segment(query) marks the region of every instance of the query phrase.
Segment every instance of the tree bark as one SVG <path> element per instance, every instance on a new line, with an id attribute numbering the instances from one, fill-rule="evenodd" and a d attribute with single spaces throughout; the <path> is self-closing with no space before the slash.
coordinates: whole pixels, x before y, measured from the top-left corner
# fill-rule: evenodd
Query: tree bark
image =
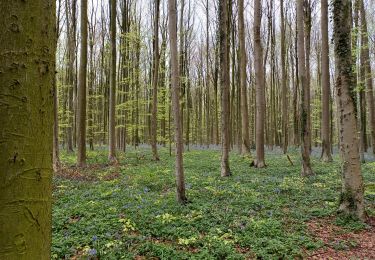
<path id="1" fill-rule="evenodd" d="M 283 142 L 282 140 L 283 148 L 283 153 L 286 154 L 288 149 L 288 113 L 287 108 L 288 110 L 287 89 L 287 83 L 286 60 L 286 50 L 285 33 L 284 4 L 284 0 L 280 0 L 280 15 L 281 19 L 280 23 L 281 31 L 281 63 L 282 77 L 281 81 L 282 87 L 282 126 Z"/>
<path id="2" fill-rule="evenodd" d="M 117 62 L 116 33 L 116 9 L 117 5 L 116 4 L 117 0 L 110 0 L 110 27 L 111 49 L 111 56 L 110 77 L 109 100 L 109 152 L 108 159 L 110 163 L 117 163 L 116 152 L 116 66 Z"/>
<path id="3" fill-rule="evenodd" d="M 359 154 L 359 144 L 357 136 L 357 126 L 354 89 L 353 80 L 351 45 L 351 19 L 349 19 L 351 2 L 350 0 L 333 0 L 333 7 L 334 34 L 335 50 L 335 55 L 337 75 L 336 80 L 336 96 L 338 107 L 339 127 L 340 151 L 342 162 L 342 192 L 340 202 L 340 209 L 344 214 L 353 215 L 362 220 L 365 220 L 363 178 L 361 172 L 361 168 Z"/>
<path id="4" fill-rule="evenodd" d="M 370 127 L 370 133 L 372 144 L 372 152 L 375 156 L 375 109 L 373 89 L 373 80 L 371 64 L 369 48 L 369 37 L 367 27 L 366 12 L 363 0 L 360 0 L 361 7 L 360 5 L 361 28 L 361 37 L 363 56 L 364 60 L 363 62 L 364 64 L 365 82 L 367 90 L 366 95 L 367 99 L 368 113 L 368 123 Z"/>
<path id="5" fill-rule="evenodd" d="M 53 148 L 53 88 L 55 77 L 56 27 L 56 8 L 55 1 L 39 0 L 32 1 L 0 1 L 0 9 L 2 13 L 0 20 L 0 121 L 1 128 L 0 143 L 0 216 L 0 259 L 50 259 L 51 239 L 52 180 L 53 166 L 52 156 Z"/>
<path id="6" fill-rule="evenodd" d="M 307 81 L 306 77 L 305 52 L 305 45 L 304 22 L 304 12 L 303 1 L 297 1 L 297 28 L 298 38 L 297 42 L 298 60 L 298 66 L 299 80 L 301 87 L 301 94 L 302 92 L 301 101 L 302 103 L 301 108 L 301 112 L 302 140 L 303 142 L 301 146 L 302 162 L 302 170 L 301 175 L 305 177 L 310 176 L 314 174 L 311 168 L 310 157 L 310 130 L 308 117 L 310 116 L 309 111 L 309 90 Z"/>
<path id="7" fill-rule="evenodd" d="M 264 135 L 265 117 L 265 92 L 263 58 L 263 51 L 261 41 L 261 28 L 262 6 L 261 0 L 254 0 L 254 44 L 255 66 L 256 93 L 256 160 L 254 165 L 258 168 L 264 168 L 265 166 Z"/>
<path id="8" fill-rule="evenodd" d="M 239 13 L 238 12 L 239 19 L 238 23 L 239 41 L 239 54 L 240 76 L 240 87 L 241 95 L 240 99 L 241 103 L 241 124 L 242 146 L 242 154 L 251 157 L 250 145 L 249 126 L 248 104 L 247 93 L 247 76 L 246 74 L 247 58 L 245 40 L 245 33 L 244 10 L 244 0 L 239 0 L 238 5 L 239 5 L 238 9 Z"/>
<path id="9" fill-rule="evenodd" d="M 229 45 L 228 28 L 229 24 L 228 5 L 228 0 L 220 0 L 219 7 L 219 24 L 220 46 L 220 83 L 222 91 L 221 96 L 221 102 L 222 106 L 221 111 L 221 120 L 222 142 L 221 172 L 222 177 L 230 176 L 231 174 L 229 164 L 230 135 L 229 129 L 230 125 L 230 120 L 229 116 L 230 110 L 230 93 L 229 89 L 230 85 L 229 78 Z"/>
<path id="10" fill-rule="evenodd" d="M 172 95 L 173 113 L 175 129 L 176 160 L 176 173 L 177 201 L 182 204 L 187 202 L 185 191 L 185 182 L 183 164 L 183 137 L 181 125 L 179 93 L 180 92 L 178 60 L 177 39 L 177 9 L 176 0 L 168 0 L 169 31 L 170 39 L 171 61 L 171 81 Z"/>
<path id="11" fill-rule="evenodd" d="M 330 106 L 329 102 L 330 96 L 330 85 L 329 62 L 329 53 L 328 18 L 328 0 L 321 0 L 321 35 L 322 39 L 321 60 L 321 76 L 322 98 L 322 123 L 321 127 L 322 135 L 322 153 L 321 157 L 322 161 L 327 162 L 332 162 L 331 150 L 330 129 Z"/>
<path id="12" fill-rule="evenodd" d="M 153 53 L 153 75 L 152 79 L 153 97 L 152 110 L 151 127 L 152 131 L 151 136 L 151 142 L 153 157 L 154 161 L 160 161 L 157 149 L 157 116 L 158 94 L 159 60 L 159 32 L 160 0 L 155 0 L 154 26 L 153 47 L 154 48 Z"/>
<path id="13" fill-rule="evenodd" d="M 86 167 L 86 102 L 86 91 L 87 85 L 86 80 L 87 72 L 87 68 L 88 30 L 87 4 L 87 0 L 81 0 L 81 19 L 80 23 L 81 29 L 80 63 L 79 74 L 77 105 L 77 149 L 77 167 Z"/>

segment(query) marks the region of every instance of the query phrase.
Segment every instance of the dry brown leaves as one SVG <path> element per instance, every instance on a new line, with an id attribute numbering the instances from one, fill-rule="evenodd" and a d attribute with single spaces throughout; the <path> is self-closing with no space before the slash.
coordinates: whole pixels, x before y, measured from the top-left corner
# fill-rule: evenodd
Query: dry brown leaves
<path id="1" fill-rule="evenodd" d="M 341 227 L 334 225 L 334 218 L 330 217 L 331 218 L 314 219 L 307 223 L 308 228 L 312 235 L 324 241 L 325 247 L 318 250 L 308 257 L 307 259 L 375 259 L 375 217 L 369 218 L 368 222 L 369 228 L 358 232 L 350 232 L 346 231 Z"/>

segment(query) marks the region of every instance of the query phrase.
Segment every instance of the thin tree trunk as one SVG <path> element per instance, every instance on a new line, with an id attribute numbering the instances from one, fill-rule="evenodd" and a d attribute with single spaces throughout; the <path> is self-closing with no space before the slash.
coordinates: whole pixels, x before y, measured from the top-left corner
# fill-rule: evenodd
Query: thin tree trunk
<path id="1" fill-rule="evenodd" d="M 241 99 L 241 120 L 242 150 L 241 148 L 242 154 L 251 157 L 249 134 L 249 118 L 248 111 L 247 88 L 247 77 L 246 72 L 247 60 L 245 40 L 245 34 L 244 11 L 244 0 L 239 0 L 238 4 L 239 6 L 238 13 L 239 19 L 238 23 L 239 41 L 239 54 L 240 76 L 240 81 L 239 85 L 240 85 L 241 96 L 240 101 Z"/>
<path id="2" fill-rule="evenodd" d="M 229 46 L 228 27 L 229 23 L 228 6 L 228 0 L 220 0 L 219 13 L 220 14 L 219 19 L 220 46 L 220 83 L 222 91 L 221 96 L 222 96 L 221 101 L 222 107 L 221 114 L 222 146 L 221 171 L 221 176 L 224 177 L 231 175 L 229 164 L 230 137 L 229 129 L 230 125 L 230 120 L 229 116 L 230 108 L 230 93 L 229 89 L 230 85 L 229 78 Z"/>
<path id="3" fill-rule="evenodd" d="M 255 66 L 256 90 L 256 156 L 255 167 L 259 168 L 263 168 L 266 166 L 265 162 L 264 139 L 265 113 L 265 85 L 263 61 L 263 51 L 261 41 L 261 28 L 262 6 L 261 0 L 254 0 L 254 44 Z"/>
<path id="4" fill-rule="evenodd" d="M 328 0 L 321 0 L 321 34 L 322 39 L 321 60 L 321 73 L 322 101 L 322 153 L 321 157 L 322 161 L 327 162 L 332 161 L 331 151 L 330 128 L 330 106 L 329 102 L 330 98 L 330 85 L 329 62 L 329 49 L 328 26 Z"/>
<path id="5" fill-rule="evenodd" d="M 110 0 L 110 24 L 111 46 L 111 67 L 110 65 L 111 71 L 110 75 L 109 102 L 109 152 L 108 159 L 110 163 L 117 163 L 116 152 L 116 65 L 117 61 L 116 42 L 116 4 L 117 0 Z"/>
<path id="6" fill-rule="evenodd" d="M 280 0 L 280 15 L 281 19 L 280 23 L 281 31 L 281 60 L 282 78 L 281 82 L 282 86 L 282 121 L 282 126 L 283 142 L 282 140 L 283 148 L 283 153 L 286 154 L 288 149 L 288 113 L 287 108 L 288 110 L 287 91 L 287 83 L 286 60 L 286 53 L 285 32 L 284 9 L 284 0 Z"/>
<path id="7" fill-rule="evenodd" d="M 153 97 L 152 109 L 151 126 L 152 133 L 151 134 L 151 144 L 154 161 L 160 161 L 157 149 L 157 113 L 158 97 L 158 93 L 159 59 L 159 30 L 160 4 L 160 0 L 156 0 L 154 4 L 155 5 L 154 22 L 153 51 L 153 75 L 152 79 Z"/>
<path id="8" fill-rule="evenodd" d="M 87 85 L 86 80 L 87 72 L 87 68 L 88 30 L 87 4 L 87 0 L 81 0 L 81 19 L 80 23 L 81 29 L 80 63 L 79 74 L 77 105 L 77 145 L 77 167 L 86 167 L 86 102 L 86 89 Z"/>
<path id="9" fill-rule="evenodd" d="M 367 90 L 366 95 L 367 99 L 368 113 L 368 123 L 370 127 L 370 133 L 372 144 L 372 152 L 375 156 L 375 109 L 373 89 L 373 80 L 371 64 L 369 49 L 369 37 L 367 27 L 366 12 L 363 0 L 360 0 L 361 4 L 360 8 L 361 20 L 361 28 L 362 46 L 364 62 L 365 69 L 364 70 L 365 74 L 365 78 Z"/>
<path id="10" fill-rule="evenodd" d="M 171 63 L 171 79 L 172 95 L 173 111 L 175 130 L 176 159 L 176 175 L 177 197 L 177 201 L 182 204 L 187 202 L 185 191 L 185 182 L 183 164 L 183 135 L 181 127 L 180 107 L 179 96 L 180 89 L 179 84 L 178 52 L 177 47 L 177 9 L 176 0 L 168 0 L 169 33 L 170 37 Z"/>
<path id="11" fill-rule="evenodd" d="M 310 138 L 309 119 L 308 121 L 309 113 L 309 90 L 306 76 L 305 55 L 305 45 L 304 24 L 304 20 L 303 18 L 304 14 L 303 1 L 297 1 L 297 23 L 298 39 L 297 43 L 298 55 L 298 59 L 299 81 L 301 85 L 301 94 L 302 92 L 301 101 L 302 105 L 301 106 L 302 140 L 303 142 L 301 146 L 302 162 L 302 170 L 301 175 L 305 177 L 310 176 L 314 174 L 311 168 L 310 157 Z"/>

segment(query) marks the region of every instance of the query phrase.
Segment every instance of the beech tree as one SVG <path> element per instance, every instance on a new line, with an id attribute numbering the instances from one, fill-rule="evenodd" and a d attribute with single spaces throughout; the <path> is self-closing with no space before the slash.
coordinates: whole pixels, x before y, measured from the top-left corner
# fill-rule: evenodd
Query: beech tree
<path id="1" fill-rule="evenodd" d="M 338 107 L 339 128 L 340 148 L 340 152 L 342 163 L 342 192 L 340 200 L 340 209 L 344 214 L 357 216 L 360 220 L 365 220 L 363 180 L 361 172 L 361 168 L 359 154 L 359 144 L 357 136 L 357 117 L 355 105 L 355 100 L 352 65 L 351 42 L 351 20 L 347 17 L 351 9 L 351 0 L 333 0 L 333 7 L 334 36 L 336 69 L 337 69 L 335 86 L 336 90 L 336 96 Z"/>
<path id="2" fill-rule="evenodd" d="M 297 28 L 298 38 L 297 42 L 298 54 L 298 61 L 299 81 L 301 85 L 301 115 L 302 131 L 301 131 L 303 143 L 301 146 L 302 160 L 302 176 L 309 176 L 314 174 L 311 168 L 310 157 L 310 130 L 308 117 L 310 116 L 309 111 L 309 105 L 310 107 L 309 98 L 309 87 L 307 81 L 306 75 L 305 54 L 305 45 L 304 22 L 304 8 L 303 1 L 297 1 Z"/>
<path id="3" fill-rule="evenodd" d="M 116 24 L 117 20 L 116 9 L 117 7 L 116 0 L 110 0 L 110 23 L 111 45 L 111 62 L 110 73 L 111 71 L 110 80 L 109 103 L 109 161 L 112 163 L 117 163 L 116 152 L 116 70 L 117 62 L 116 39 Z"/>
<path id="4" fill-rule="evenodd" d="M 183 164 L 183 136 L 181 126 L 180 108 L 179 95 L 180 90 L 179 77 L 178 61 L 177 38 L 177 7 L 176 0 L 168 0 L 169 33 L 170 40 L 171 62 L 171 79 L 172 97 L 173 115 L 175 131 L 175 147 L 176 160 L 175 171 L 176 177 L 177 197 L 177 201 L 182 204 L 187 203 L 187 198 L 185 192 L 185 182 Z"/>
<path id="5" fill-rule="evenodd" d="M 77 142 L 78 146 L 77 157 L 77 166 L 82 167 L 86 167 L 86 105 L 87 101 L 86 95 L 87 81 L 86 83 L 87 75 L 87 61 L 88 39 L 88 28 L 87 5 L 87 0 L 81 0 L 81 6 L 80 10 L 81 14 L 80 25 L 81 32 L 80 51 L 80 60 L 78 80 L 78 84 L 77 111 Z"/>
<path id="6" fill-rule="evenodd" d="M 322 153 L 321 157 L 323 161 L 328 162 L 332 161 L 331 151 L 330 128 L 330 108 L 329 104 L 330 96 L 330 89 L 329 54 L 329 50 L 328 27 L 328 0 L 321 0 L 321 33 L 322 37 L 321 60 L 321 70 L 322 102 Z"/>
<path id="7" fill-rule="evenodd" d="M 254 0 L 254 54 L 256 89 L 256 154 L 255 167 L 262 168 L 266 166 L 265 163 L 264 138 L 265 114 L 265 91 L 264 78 L 263 55 L 263 51 L 261 41 L 261 28 L 262 6 L 261 0 Z"/>
<path id="8" fill-rule="evenodd" d="M 153 94 L 152 101 L 153 99 L 152 105 L 152 109 L 151 128 L 152 132 L 151 137 L 151 143 L 153 155 L 154 160 L 159 161 L 159 156 L 157 150 L 157 118 L 158 94 L 159 72 L 159 28 L 160 6 L 160 0 L 156 0 L 154 4 L 155 8 L 154 17 L 154 24 L 153 47 L 153 69 L 152 84 Z"/>
<path id="9" fill-rule="evenodd" d="M 246 73 L 247 65 L 247 57 L 245 41 L 245 33 L 244 10 L 244 0 L 238 0 L 238 15 L 239 19 L 238 21 L 239 43 L 239 51 L 240 81 L 239 86 L 240 84 L 241 98 L 241 124 L 242 148 L 241 150 L 244 156 L 245 155 L 251 156 L 250 146 L 249 123 L 248 107 L 247 92 L 247 77 Z"/>
<path id="10" fill-rule="evenodd" d="M 55 79 L 56 23 L 56 8 L 55 1 L 36 0 L 34 1 L 0 1 L 0 8 L 2 12 L 0 19 L 0 121 L 1 128 L 0 143 L 0 187 L 0 259 L 50 259 L 51 241 L 52 181 L 53 121 L 53 87 Z"/>
<path id="11" fill-rule="evenodd" d="M 229 117 L 230 109 L 230 93 L 229 89 L 230 85 L 229 76 L 229 45 L 228 28 L 229 24 L 228 5 L 228 0 L 219 0 L 219 24 L 220 46 L 220 73 L 221 97 L 221 116 L 222 146 L 221 169 L 221 176 L 224 177 L 231 175 L 229 164 L 230 135 L 229 131 L 230 123 Z"/>

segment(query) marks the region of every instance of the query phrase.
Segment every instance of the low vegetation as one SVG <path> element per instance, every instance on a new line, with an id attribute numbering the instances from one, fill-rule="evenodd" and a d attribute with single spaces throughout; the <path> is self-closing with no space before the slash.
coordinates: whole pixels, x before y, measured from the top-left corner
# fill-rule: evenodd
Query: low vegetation
<path id="1" fill-rule="evenodd" d="M 336 213 L 341 186 L 341 177 L 338 157 L 334 157 L 334 163 L 322 163 L 314 156 L 312 161 L 316 176 L 309 178 L 300 177 L 300 157 L 297 151 L 290 153 L 290 159 L 295 163 L 293 167 L 286 157 L 277 152 L 267 153 L 267 168 L 257 169 L 250 167 L 248 161 L 235 153 L 230 154 L 230 163 L 233 176 L 226 178 L 220 177 L 220 151 L 210 150 L 194 150 L 184 154 L 187 195 L 190 202 L 184 206 L 175 203 L 174 157 L 170 157 L 167 149 L 160 149 L 161 161 L 153 162 L 151 150 L 142 149 L 128 151 L 125 158 L 124 154 L 118 154 L 120 164 L 116 166 L 107 166 L 107 151 L 101 150 L 88 153 L 89 168 L 82 171 L 75 167 L 75 155 L 62 153 L 63 169 L 54 177 L 53 236 L 52 254 L 54 259 L 78 259 L 82 258 L 101 259 L 248 259 L 256 258 L 269 259 L 288 259 L 303 258 L 323 250 L 329 246 L 324 239 L 317 236 L 309 227 L 319 219 L 327 219 L 340 228 L 340 232 L 358 232 L 371 227 L 355 220 L 332 217 Z M 375 161 L 362 165 L 366 186 L 365 196 L 367 212 L 371 218 L 375 216 Z M 356 247 L 359 243 L 354 241 L 342 241 L 343 246 L 334 250 L 349 250 Z"/>

